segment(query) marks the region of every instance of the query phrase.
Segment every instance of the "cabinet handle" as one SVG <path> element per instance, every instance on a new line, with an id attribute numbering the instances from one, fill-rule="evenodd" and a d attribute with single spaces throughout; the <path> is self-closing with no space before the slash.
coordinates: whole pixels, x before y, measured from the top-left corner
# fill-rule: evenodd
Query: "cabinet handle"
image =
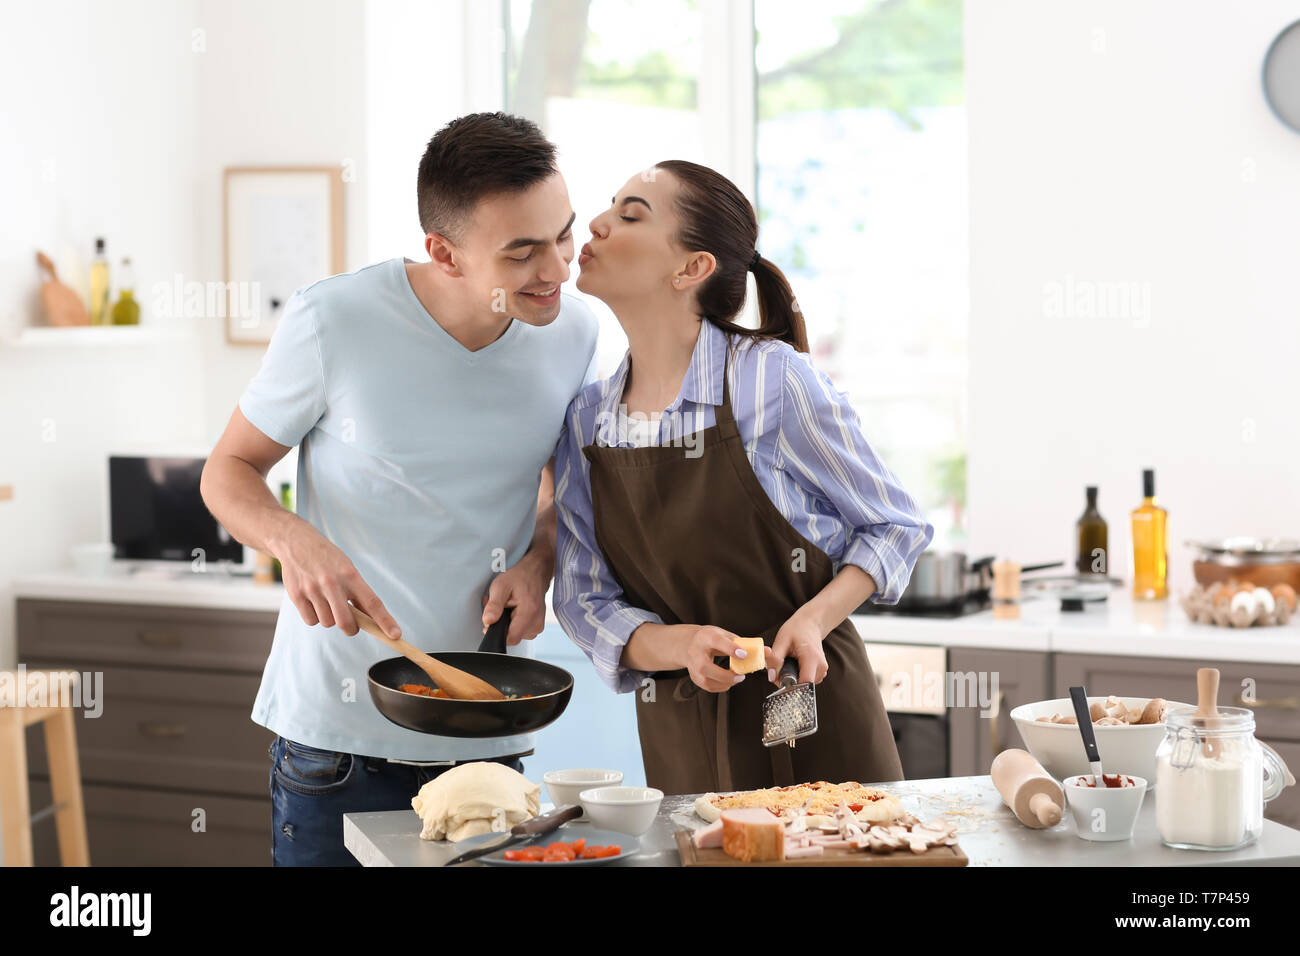
<path id="1" fill-rule="evenodd" d="M 992 755 L 996 757 L 1001 752 L 998 719 L 1004 698 L 1004 691 L 999 691 L 993 706 L 993 712 L 991 718 L 991 735 Z"/>
<path id="2" fill-rule="evenodd" d="M 1277 709 L 1300 710 L 1300 697 L 1293 696 L 1289 697 L 1272 699 L 1258 699 L 1246 701 L 1239 692 L 1234 701 L 1234 705 L 1253 708 L 1268 708 Z"/>
<path id="3" fill-rule="evenodd" d="M 137 632 L 138 640 L 144 644 L 156 647 L 181 647 L 182 639 L 180 635 L 174 632 L 160 631 L 142 631 Z"/>
<path id="4" fill-rule="evenodd" d="M 138 724 L 139 731 L 142 736 L 158 738 L 168 738 L 184 736 L 187 732 L 187 726 L 182 723 L 169 723 L 158 721 L 143 721 Z"/>

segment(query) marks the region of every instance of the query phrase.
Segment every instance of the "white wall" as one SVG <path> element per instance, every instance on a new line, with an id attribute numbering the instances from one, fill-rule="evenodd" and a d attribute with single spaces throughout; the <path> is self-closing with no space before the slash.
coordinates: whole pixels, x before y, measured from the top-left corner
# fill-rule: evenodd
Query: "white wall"
<path id="1" fill-rule="evenodd" d="M 146 325 L 154 282 L 223 280 L 221 172 L 227 164 L 350 164 L 358 175 L 345 185 L 346 269 L 368 262 L 366 12 L 361 0 L 181 0 L 58 1 L 39 4 L 6 4 L 0 40 L 0 182 L 4 182 L 5 228 L 0 237 L 0 341 L 25 326 L 42 324 L 34 250 L 41 248 L 53 255 L 65 281 L 84 290 L 94 236 L 105 235 L 113 269 L 124 254 L 133 257 Z M 0 347 L 0 483 L 15 486 L 14 500 L 0 503 L 0 668 L 15 662 L 10 579 L 24 573 L 66 566 L 71 544 L 104 539 L 106 455 L 116 449 L 204 449 L 212 445 L 261 359 L 262 349 L 227 345 L 220 317 L 182 320 L 199 326 L 193 334 L 151 345 Z M 417 155 L 409 160 L 412 198 Z"/>
<path id="2" fill-rule="evenodd" d="M 191 204 L 196 99 L 188 65 L 193 3 L 139 0 L 111 5 L 80 0 L 55 3 L 6 5 L 0 39 L 0 164 L 5 228 L 0 233 L 0 340 L 37 321 L 39 274 L 33 259 L 36 248 L 51 254 L 69 283 L 83 286 L 96 235 L 107 236 L 111 262 L 130 254 L 140 277 L 194 269 L 195 232 L 186 212 Z M 102 539 L 108 452 L 157 443 L 183 445 L 200 440 L 202 366 L 196 341 L 181 341 L 136 347 L 0 347 L 0 484 L 14 485 L 14 499 L 0 502 L 0 668 L 14 662 L 10 578 L 67 563 L 70 544 Z"/>
<path id="3" fill-rule="evenodd" d="M 192 217 L 187 224 L 196 235 L 198 282 L 224 280 L 222 240 L 222 176 L 224 167 L 238 165 L 347 165 L 344 188 L 345 272 L 368 261 L 365 33 L 365 11 L 361 0 L 197 0 L 196 24 L 205 31 L 206 51 L 193 56 L 197 111 Z M 221 318 L 203 319 L 206 406 L 203 427 L 209 445 L 221 433 L 244 387 L 260 365 L 263 348 L 227 345 Z"/>
<path id="4" fill-rule="evenodd" d="M 1083 509 L 1085 484 L 1098 484 L 1116 572 L 1131 573 L 1128 513 L 1141 499 L 1141 469 L 1155 467 L 1158 496 L 1170 512 L 1171 586 L 1177 591 L 1194 583 L 1184 539 L 1235 534 L 1300 535 L 1300 451 L 1295 424 L 1300 337 L 1296 280 L 1300 249 L 1300 138 L 1273 118 L 1261 93 L 1261 62 L 1272 37 L 1300 14 L 1297 0 L 1254 0 L 1250 3 L 1106 0 L 1043 3 L 1036 0 L 967 0 L 966 77 L 970 134 L 971 275 L 969 496 L 972 552 L 999 552 L 1022 562 L 1073 558 L 1073 524 Z M 1055 318 L 1049 297 L 1070 283 L 1134 283 L 1149 293 L 1149 307 L 1126 318 L 1086 317 L 1086 302 Z"/>

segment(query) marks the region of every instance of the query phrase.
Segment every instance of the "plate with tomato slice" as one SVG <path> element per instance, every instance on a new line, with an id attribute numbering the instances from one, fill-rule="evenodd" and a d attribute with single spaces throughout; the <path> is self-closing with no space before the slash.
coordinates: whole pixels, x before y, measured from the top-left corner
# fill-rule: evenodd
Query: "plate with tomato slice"
<path id="1" fill-rule="evenodd" d="M 576 866 L 604 864 L 629 857 L 639 850 L 639 841 L 634 837 L 613 831 L 594 829 L 585 825 L 581 827 L 563 827 L 536 840 L 515 844 L 505 849 L 477 858 L 478 862 L 490 865 L 561 865 Z M 456 845 L 458 850 L 467 850 L 500 837 L 501 833 L 489 833 L 459 841 Z"/>

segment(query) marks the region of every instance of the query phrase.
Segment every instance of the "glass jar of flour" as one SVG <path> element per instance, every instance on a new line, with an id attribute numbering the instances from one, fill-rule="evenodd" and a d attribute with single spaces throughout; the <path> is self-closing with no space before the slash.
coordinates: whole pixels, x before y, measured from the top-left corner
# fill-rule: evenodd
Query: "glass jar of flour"
<path id="1" fill-rule="evenodd" d="M 1165 717 L 1166 734 L 1156 753 L 1156 813 L 1158 830 L 1165 844 L 1180 849 L 1232 850 L 1254 842 L 1262 830 L 1263 804 L 1277 796 L 1284 787 L 1296 781 L 1274 749 L 1254 738 L 1255 716 L 1248 708 L 1220 707 L 1216 718 L 1195 718 L 1195 706 L 1171 707 Z"/>

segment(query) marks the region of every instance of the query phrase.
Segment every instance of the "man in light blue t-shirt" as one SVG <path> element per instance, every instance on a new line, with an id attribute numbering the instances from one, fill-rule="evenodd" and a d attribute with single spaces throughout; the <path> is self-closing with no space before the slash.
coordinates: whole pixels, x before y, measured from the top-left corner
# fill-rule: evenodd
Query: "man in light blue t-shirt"
<path id="1" fill-rule="evenodd" d="M 201 491 L 213 515 L 242 543 L 279 558 L 287 593 L 251 718 L 278 735 L 272 746 L 273 857 L 277 864 L 354 864 L 342 843 L 343 812 L 407 808 L 422 783 L 458 762 L 497 760 L 517 769 L 533 745 L 531 735 L 471 740 L 421 734 L 390 723 L 375 709 L 367 690 L 367 669 L 394 652 L 358 630 L 349 601 L 369 614 L 388 632 L 431 652 L 477 650 L 484 628 L 512 608 L 507 651 L 526 654 L 545 621 L 544 599 L 555 563 L 552 457 L 569 401 L 593 377 L 597 319 L 582 303 L 560 293 L 573 255 L 573 212 L 552 146 L 528 120 L 498 113 L 463 116 L 431 139 L 418 170 L 418 206 L 430 262 L 398 258 L 318 281 L 296 293 L 286 306 L 257 376 L 250 382 L 205 467 Z M 267 473 L 294 445 L 299 447 L 296 515 L 281 508 L 265 482 Z"/>

